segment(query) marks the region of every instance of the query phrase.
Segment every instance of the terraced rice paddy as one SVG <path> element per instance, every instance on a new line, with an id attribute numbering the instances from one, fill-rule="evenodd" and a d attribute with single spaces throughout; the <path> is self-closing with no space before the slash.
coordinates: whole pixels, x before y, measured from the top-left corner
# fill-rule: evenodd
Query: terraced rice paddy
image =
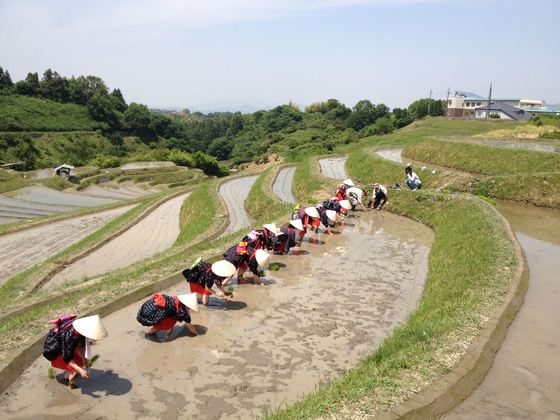
<path id="1" fill-rule="evenodd" d="M 338 157 L 336 158 L 323 158 L 319 160 L 320 167 L 322 173 L 325 177 L 340 180 L 347 178 L 346 170 L 345 169 L 346 157 Z"/>
<path id="2" fill-rule="evenodd" d="M 139 261 L 149 258 L 173 245 L 180 232 L 179 219 L 182 204 L 191 193 L 185 193 L 164 203 L 142 220 L 124 233 L 90 254 L 68 266 L 49 281 L 45 287 L 54 287 L 66 282 L 77 281 L 85 277 L 90 277 L 125 267 Z"/>
<path id="3" fill-rule="evenodd" d="M 249 193 L 251 188 L 258 178 L 258 174 L 253 176 L 250 176 L 238 178 L 223 183 L 219 188 L 219 192 L 226 204 L 228 210 L 230 222 L 223 234 L 234 232 L 251 224 L 250 219 L 244 207 L 244 203 Z"/>

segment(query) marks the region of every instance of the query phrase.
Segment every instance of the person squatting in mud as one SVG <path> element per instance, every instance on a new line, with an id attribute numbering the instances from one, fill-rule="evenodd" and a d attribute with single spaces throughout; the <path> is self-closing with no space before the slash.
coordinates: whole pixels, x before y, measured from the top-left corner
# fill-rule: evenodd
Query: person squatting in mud
<path id="1" fill-rule="evenodd" d="M 303 228 L 296 239 L 296 243 L 299 245 L 301 244 L 306 233 L 309 228 L 313 231 L 317 231 L 319 226 L 320 226 L 319 213 L 315 207 L 302 207 L 299 205 L 295 207 L 293 212 L 291 216 L 291 220 L 301 220 Z"/>
<path id="2" fill-rule="evenodd" d="M 65 370 L 61 383 L 66 384 L 71 388 L 75 388 L 78 375 L 82 378 L 89 379 L 88 364 L 87 360 L 91 358 L 91 346 L 95 341 L 103 339 L 107 336 L 107 332 L 98 315 L 76 319 L 77 315 L 66 315 L 48 322 L 55 325 L 47 335 L 44 344 L 43 356 L 50 361 L 53 368 Z"/>
<path id="3" fill-rule="evenodd" d="M 348 178 L 349 179 L 345 179 L 342 183 L 338 185 L 337 190 L 335 194 L 335 196 L 339 201 L 343 200 L 347 198 L 347 189 L 354 186 L 354 184 L 352 180 Z"/>
<path id="4" fill-rule="evenodd" d="M 277 240 L 274 247 L 274 254 L 288 254 L 291 248 L 299 245 L 298 240 L 299 236 L 303 231 L 304 227 L 301 219 L 295 219 L 284 225 L 278 230 Z"/>
<path id="5" fill-rule="evenodd" d="M 197 293 L 197 299 L 199 295 L 204 306 L 208 306 L 210 295 L 214 294 L 218 297 L 225 298 L 228 294 L 224 287 L 235 273 L 236 269 L 234 265 L 227 261 L 223 260 L 216 262 L 212 264 L 199 258 L 187 269 L 183 270 L 182 274 L 189 285 L 190 293 Z M 211 290 L 215 284 L 218 291 Z"/>
<path id="6" fill-rule="evenodd" d="M 380 210 L 388 201 L 388 192 L 386 188 L 382 185 L 375 183 L 373 189 L 372 196 L 368 204 L 368 208 L 374 208 Z"/>
<path id="7" fill-rule="evenodd" d="M 191 323 L 191 319 L 189 310 L 198 311 L 198 301 L 195 293 L 182 295 L 174 296 L 163 294 L 155 294 L 142 304 L 137 314 L 136 320 L 143 326 L 148 326 L 151 328 L 145 333 L 148 335 L 154 335 L 159 331 L 165 331 L 165 340 L 167 341 L 171 338 L 171 334 L 174 326 L 177 322 L 185 322 L 185 328 L 194 335 L 198 335 L 197 331 Z"/>
<path id="8" fill-rule="evenodd" d="M 271 255 L 262 249 L 256 249 L 248 242 L 242 241 L 238 244 L 232 246 L 225 251 L 223 255 L 224 259 L 232 264 L 235 268 L 237 272 L 237 279 L 239 284 L 248 283 L 244 278 L 244 274 L 248 267 L 253 274 L 255 283 L 260 283 L 260 275 L 259 268 L 267 268 Z"/>

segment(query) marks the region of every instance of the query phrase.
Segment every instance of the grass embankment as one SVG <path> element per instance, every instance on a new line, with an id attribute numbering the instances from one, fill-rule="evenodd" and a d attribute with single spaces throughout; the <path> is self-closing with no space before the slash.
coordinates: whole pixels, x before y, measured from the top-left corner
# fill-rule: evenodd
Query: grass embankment
<path id="1" fill-rule="evenodd" d="M 545 207 L 560 208 L 560 184 L 559 173 L 551 173 L 547 174 L 521 174 L 513 176 L 500 176 L 490 177 L 479 182 L 474 188 L 474 194 L 495 198 L 523 202 Z"/>
<path id="2" fill-rule="evenodd" d="M 91 130 L 98 128 L 99 124 L 91 118 L 86 107 L 73 104 L 63 104 L 49 100 L 17 95 L 2 95 L 0 98 L 0 131 L 58 131 Z"/>
<path id="3" fill-rule="evenodd" d="M 180 238 L 174 247 L 148 260 L 139 262 L 125 268 L 106 274 L 98 280 L 67 291 L 61 296 L 58 289 L 49 290 L 42 294 L 37 294 L 32 298 L 26 299 L 26 304 L 53 296 L 41 305 L 30 309 L 23 313 L 4 320 L 0 325 L 0 331 L 5 338 L 0 344 L 0 362 L 15 352 L 21 351 L 33 336 L 46 330 L 46 320 L 64 313 L 85 313 L 98 305 L 110 302 L 140 287 L 151 284 L 178 272 L 199 256 L 206 258 L 219 254 L 238 237 L 238 232 L 213 240 L 202 241 L 193 246 L 191 240 L 199 240 L 204 235 L 208 236 L 225 221 L 219 214 L 222 210 L 215 184 L 219 181 L 215 180 L 201 185 L 201 193 L 193 192 L 184 205 L 181 217 L 182 230 Z M 216 212 L 212 210 L 213 206 L 204 206 L 205 212 L 201 213 L 198 203 L 215 203 Z M 188 218 L 189 210 L 196 211 L 193 218 Z M 13 305 L 13 301 L 5 298 L 6 305 Z M 199 224 L 199 226 L 193 226 L 193 230 L 189 230 L 189 226 Z M 203 225 L 207 226 L 205 231 Z"/>
<path id="4" fill-rule="evenodd" d="M 272 191 L 272 183 L 277 173 L 282 168 L 277 166 L 266 169 L 256 181 L 253 185 L 245 202 L 245 209 L 249 215 L 257 224 L 270 223 L 276 220 L 289 215 L 293 208 L 292 204 L 281 202 Z"/>
<path id="5" fill-rule="evenodd" d="M 469 196 L 458 196 L 422 191 L 413 192 L 404 190 L 392 193 L 387 209 L 417 220 L 433 228 L 436 234 L 429 260 L 429 271 L 423 298 L 417 310 L 412 314 L 404 325 L 396 329 L 375 352 L 342 377 L 322 386 L 302 401 L 269 416 L 274 419 L 310 418 L 336 416 L 351 418 L 386 412 L 447 372 L 463 354 L 484 324 L 487 318 L 499 305 L 507 291 L 516 267 L 515 253 L 502 220 L 485 204 Z M 352 178 L 364 185 L 384 177 L 389 166 L 399 166 L 386 162 L 381 163 L 359 151 L 351 153 L 347 165 L 347 170 Z"/>
<path id="6" fill-rule="evenodd" d="M 485 175 L 507 175 L 523 173 L 533 173 L 560 172 L 560 155 L 556 154 L 517 150 L 499 149 L 480 145 L 432 140 L 425 140 L 421 142 L 406 145 L 403 151 L 405 156 L 418 160 L 433 163 L 451 168 L 473 173 Z"/>
<path id="7" fill-rule="evenodd" d="M 54 267 L 103 241 L 112 234 L 130 223 L 148 208 L 167 196 L 177 192 L 176 190 L 168 190 L 158 194 L 152 195 L 144 199 L 136 206 L 120 216 L 108 222 L 101 228 L 92 233 L 80 241 L 72 245 L 58 253 L 22 272 L 11 278 L 0 287 L 0 310 L 3 310 L 18 302 L 24 295 L 26 299 L 30 299 L 27 294 L 23 293 L 25 291 L 40 278 L 50 272 Z"/>
<path id="8" fill-rule="evenodd" d="M 220 216 L 220 204 L 219 199 L 214 192 L 216 188 L 217 180 L 213 180 L 204 182 L 194 190 L 184 203 L 181 209 L 180 220 L 181 231 L 176 241 L 175 245 L 181 245 L 200 238 L 205 234 L 216 230 L 224 223 L 224 218 Z"/>
<path id="9" fill-rule="evenodd" d="M 0 168 L 0 193 L 3 193 L 9 191 L 15 190 L 26 186 L 26 182 L 21 174 L 14 172 L 1 169 Z"/>
<path id="10" fill-rule="evenodd" d="M 321 174 L 317 156 L 311 156 L 299 162 L 294 173 L 292 190 L 294 195 L 298 201 L 303 204 L 314 204 L 324 200 L 330 197 L 335 193 L 338 181 L 326 178 Z"/>

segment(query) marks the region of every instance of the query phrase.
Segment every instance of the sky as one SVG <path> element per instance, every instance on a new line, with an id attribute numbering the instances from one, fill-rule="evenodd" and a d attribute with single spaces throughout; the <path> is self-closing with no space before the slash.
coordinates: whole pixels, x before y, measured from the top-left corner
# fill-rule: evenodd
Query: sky
<path id="1" fill-rule="evenodd" d="M 25 78 L 28 72 L 43 73 L 48 67 L 65 76 L 94 75 L 101 77 L 110 88 L 120 88 L 127 102 L 136 102 L 159 108 L 178 107 L 205 111 L 267 108 L 292 101 L 301 106 L 335 97 L 350 107 L 363 98 L 392 107 L 403 107 L 433 91 L 433 98 L 445 98 L 447 89 L 471 91 L 485 96 L 492 80 L 494 96 L 544 99 L 549 103 L 560 103 L 560 0 L 163 0 L 0 0 L 0 66 L 9 71 L 14 81 Z"/>

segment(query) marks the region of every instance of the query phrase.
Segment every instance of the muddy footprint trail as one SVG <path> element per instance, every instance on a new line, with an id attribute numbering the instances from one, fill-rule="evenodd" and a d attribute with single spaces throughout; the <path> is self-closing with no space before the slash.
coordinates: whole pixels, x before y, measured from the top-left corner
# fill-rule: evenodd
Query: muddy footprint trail
<path id="1" fill-rule="evenodd" d="M 0 281 L 0 285 L 11 277 L 39 262 L 76 243 L 101 227 L 109 221 L 123 214 L 135 206 L 131 205 L 79 217 L 72 218 L 1 236 L 0 243 Z"/>
<path id="2" fill-rule="evenodd" d="M 92 380 L 79 382 L 80 389 L 70 390 L 47 377 L 48 362 L 43 357 L 36 360 L 0 399 L 0 417 L 44 418 L 55 415 L 89 418 L 173 418 L 180 417 L 212 419 L 251 418 L 295 401 L 313 390 L 320 382 L 339 376 L 376 348 L 395 327 L 404 322 L 421 297 L 426 276 L 429 248 L 434 234 L 427 227 L 407 219 L 384 212 L 369 212 L 350 219 L 334 236 L 316 236 L 289 255 L 272 257 L 281 267 L 280 271 L 267 273 L 264 285 L 236 285 L 233 301 L 224 306 L 217 300 L 193 315 L 193 323 L 202 334 L 197 337 L 190 337 L 176 325 L 172 341 L 164 343 L 161 337 L 149 341 L 144 335 L 145 329 L 134 319 L 142 300 L 103 319 L 110 336 L 93 347 L 93 353 L 101 355 L 92 372 Z M 182 283 L 167 292 L 175 294 L 187 292 L 186 284 Z M 352 267 L 352 272 L 341 274 L 340 267 Z"/>
<path id="3" fill-rule="evenodd" d="M 529 270 L 529 285 L 523 305 L 508 330 L 506 338 L 497 353 L 492 367 L 478 388 L 463 403 L 443 417 L 447 419 L 484 419 L 523 418 L 555 420 L 560 419 L 560 360 L 558 356 L 560 348 L 560 328 L 558 328 L 560 316 L 560 283 L 557 276 L 560 270 L 560 211 L 540 208 L 509 202 L 498 202 L 497 208 L 510 223 L 522 247 L 527 259 Z"/>
<path id="4" fill-rule="evenodd" d="M 234 232 L 244 227 L 250 226 L 251 221 L 244 207 L 244 203 L 253 185 L 260 175 L 253 175 L 234 179 L 223 183 L 219 189 L 219 193 L 223 199 L 228 210 L 230 223 L 222 235 Z"/>
<path id="5" fill-rule="evenodd" d="M 296 199 L 292 193 L 292 189 L 293 179 L 296 167 L 294 166 L 282 168 L 278 173 L 276 179 L 273 185 L 273 192 L 283 201 L 289 203 L 296 203 Z"/>
<path id="6" fill-rule="evenodd" d="M 336 179 L 340 181 L 348 177 L 345 170 L 346 157 L 337 157 L 335 158 L 323 158 L 319 160 L 319 162 L 322 174 L 326 177 Z"/>
<path id="7" fill-rule="evenodd" d="M 142 220 L 124 233 L 82 259 L 76 261 L 54 276 L 44 287 L 53 287 L 71 281 L 75 281 L 85 277 L 94 276 L 121 268 L 150 257 L 171 247 L 180 233 L 179 219 L 182 204 L 191 193 L 185 193 L 164 203 Z"/>

